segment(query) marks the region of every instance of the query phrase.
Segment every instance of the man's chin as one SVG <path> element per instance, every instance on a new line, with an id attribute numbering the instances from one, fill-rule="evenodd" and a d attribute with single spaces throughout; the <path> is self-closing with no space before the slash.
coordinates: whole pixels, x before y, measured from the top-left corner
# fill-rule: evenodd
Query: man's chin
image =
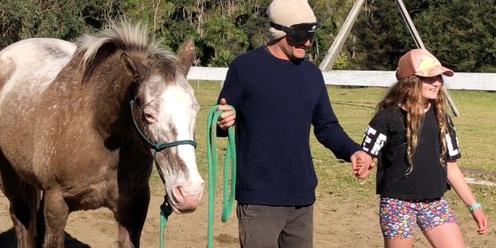
<path id="1" fill-rule="evenodd" d="M 294 57 L 298 59 L 303 59 L 305 56 L 305 52 L 295 52 Z"/>

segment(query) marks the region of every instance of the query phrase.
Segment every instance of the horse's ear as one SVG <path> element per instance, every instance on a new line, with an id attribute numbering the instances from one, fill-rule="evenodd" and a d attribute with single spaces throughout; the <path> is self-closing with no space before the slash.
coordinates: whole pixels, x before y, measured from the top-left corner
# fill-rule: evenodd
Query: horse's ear
<path id="1" fill-rule="evenodd" d="M 132 77 L 135 81 L 140 82 L 141 82 L 143 78 L 144 78 L 147 71 L 146 67 L 140 62 L 132 59 L 127 54 L 123 52 L 120 57 L 122 63 L 124 68 L 128 75 Z"/>
<path id="2" fill-rule="evenodd" d="M 182 66 L 185 73 L 186 74 L 188 74 L 190 68 L 196 55 L 195 50 L 194 40 L 192 39 L 188 39 L 190 40 L 185 41 L 180 47 L 177 52 L 177 56 Z"/>

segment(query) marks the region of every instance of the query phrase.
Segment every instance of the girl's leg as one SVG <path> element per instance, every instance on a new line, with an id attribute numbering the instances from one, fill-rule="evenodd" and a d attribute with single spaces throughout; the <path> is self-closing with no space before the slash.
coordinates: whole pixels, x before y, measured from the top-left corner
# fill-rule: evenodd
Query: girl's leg
<path id="1" fill-rule="evenodd" d="M 443 224 L 436 227 L 432 229 L 425 233 L 426 237 L 432 246 L 438 248 L 465 248 L 463 237 L 460 229 L 457 223 L 448 223 L 447 224 Z"/>
<path id="2" fill-rule="evenodd" d="M 387 248 L 412 248 L 414 239 L 412 235 L 412 237 L 400 239 L 390 239 L 384 238 L 384 247 Z"/>
<path id="3" fill-rule="evenodd" d="M 381 229 L 384 239 L 384 246 L 387 248 L 411 248 L 413 245 L 416 221 L 416 205 L 409 202 L 393 198 L 381 197 L 380 202 L 379 216 Z"/>
<path id="4" fill-rule="evenodd" d="M 432 246 L 438 248 L 460 248 L 465 247 L 462 234 L 455 217 L 444 197 L 439 198 L 441 199 L 431 201 L 423 205 L 421 212 L 418 217 L 418 225 Z"/>

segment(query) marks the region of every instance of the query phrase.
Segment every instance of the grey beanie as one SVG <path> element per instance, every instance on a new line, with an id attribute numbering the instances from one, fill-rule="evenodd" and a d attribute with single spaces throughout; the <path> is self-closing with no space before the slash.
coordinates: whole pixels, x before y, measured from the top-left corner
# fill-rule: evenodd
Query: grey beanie
<path id="1" fill-rule="evenodd" d="M 316 22 L 316 18 L 313 11 L 310 6 L 307 0 L 273 0 L 269 6 L 267 12 L 269 21 L 271 22 L 289 27 L 292 25 L 302 23 L 311 23 Z M 269 33 L 269 37 L 270 41 L 276 40 L 285 36 L 287 34 L 285 32 L 278 30 L 270 26 Z"/>

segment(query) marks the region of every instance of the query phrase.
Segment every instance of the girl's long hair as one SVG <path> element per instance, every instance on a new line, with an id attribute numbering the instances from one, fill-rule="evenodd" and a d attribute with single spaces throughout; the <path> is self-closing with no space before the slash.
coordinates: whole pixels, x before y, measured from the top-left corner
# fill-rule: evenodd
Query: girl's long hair
<path id="1" fill-rule="evenodd" d="M 407 154 L 408 168 L 406 172 L 406 175 L 410 174 L 413 169 L 413 154 L 415 153 L 418 142 L 419 132 L 424 116 L 424 104 L 422 100 L 422 81 L 418 76 L 414 75 L 399 80 L 389 89 L 384 98 L 380 101 L 376 107 L 376 113 L 383 109 L 394 106 L 398 106 L 402 108 L 406 111 L 405 128 L 406 128 Z M 446 99 L 444 93 L 444 83 L 441 77 L 442 84 L 439 89 L 436 100 L 429 102 L 433 105 L 436 116 L 436 119 L 440 130 L 441 150 L 439 159 L 440 165 L 444 167 L 445 163 L 444 159 L 447 151 L 446 144 L 446 137 L 447 131 L 445 115 L 446 117 Z"/>

